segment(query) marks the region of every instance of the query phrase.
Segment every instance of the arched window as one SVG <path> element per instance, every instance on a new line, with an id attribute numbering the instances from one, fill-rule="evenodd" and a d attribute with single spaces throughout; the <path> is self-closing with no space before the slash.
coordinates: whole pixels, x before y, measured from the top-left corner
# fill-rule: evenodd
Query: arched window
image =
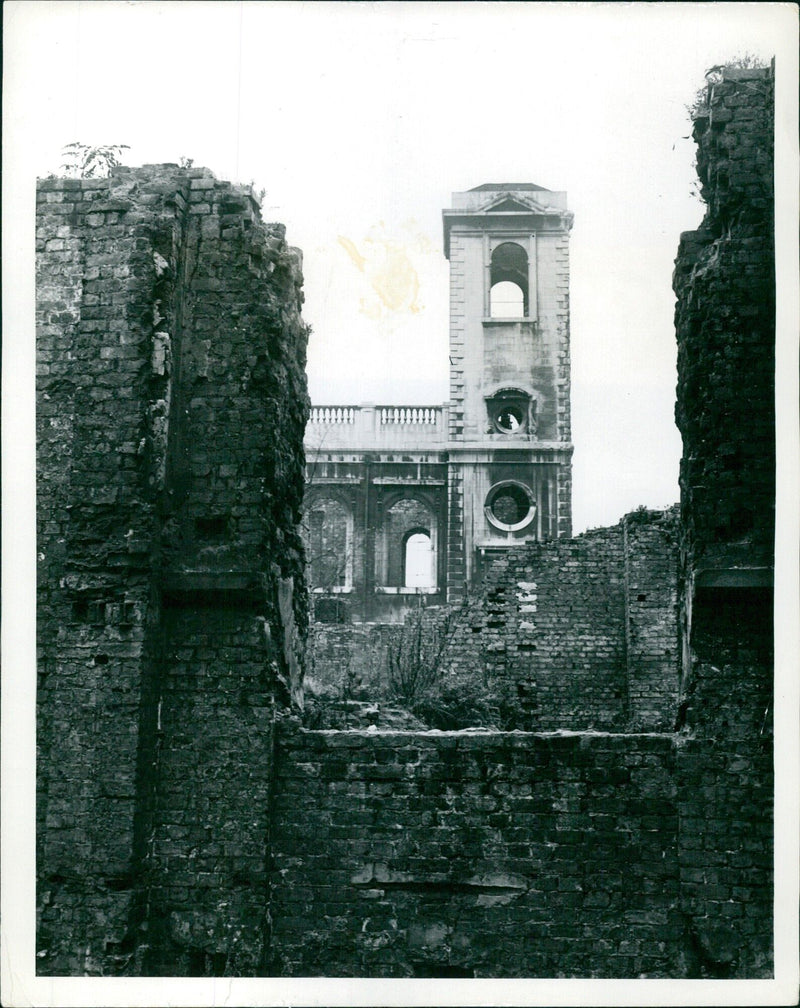
<path id="1" fill-rule="evenodd" d="M 427 530 L 415 530 L 407 534 L 405 541 L 404 558 L 404 587 L 431 587 L 435 584 L 433 566 L 433 551 L 431 538 Z"/>
<path id="2" fill-rule="evenodd" d="M 514 242 L 504 242 L 496 247 L 492 253 L 490 275 L 490 318 L 512 318 L 528 316 L 528 257 L 523 247 Z"/>
<path id="3" fill-rule="evenodd" d="M 437 583 L 437 570 L 436 519 L 429 505 L 417 499 L 404 497 L 394 501 L 386 512 L 376 552 L 376 577 L 378 584 L 395 589 L 407 588 L 412 589 L 435 588 Z"/>
<path id="4" fill-rule="evenodd" d="M 348 508 L 339 500 L 328 498 L 316 498 L 307 503 L 303 530 L 307 561 L 309 586 L 313 590 L 328 591 L 350 587 L 352 574 L 352 517 Z"/>

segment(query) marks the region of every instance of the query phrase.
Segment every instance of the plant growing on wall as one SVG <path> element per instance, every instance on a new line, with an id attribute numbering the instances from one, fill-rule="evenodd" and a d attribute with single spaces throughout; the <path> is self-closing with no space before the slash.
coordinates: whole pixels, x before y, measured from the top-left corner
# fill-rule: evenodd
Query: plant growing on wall
<path id="1" fill-rule="evenodd" d="M 488 688 L 483 659 L 465 665 L 454 659 L 449 650 L 453 631 L 471 604 L 467 598 L 456 611 L 446 607 L 425 610 L 422 606 L 407 617 L 399 635 L 387 644 L 388 688 L 390 698 L 432 729 L 455 730 L 480 727 L 508 730 L 527 727 L 519 708 L 499 691 Z"/>
<path id="2" fill-rule="evenodd" d="M 446 671 L 445 662 L 453 617 L 453 611 L 446 607 L 428 610 L 421 606 L 407 617 L 399 636 L 387 645 L 387 659 L 390 696 L 394 701 L 430 727 L 445 730 L 455 730 L 470 727 L 498 725 L 499 712 L 491 698 L 485 695 L 485 684 L 473 675 L 451 677 Z"/>
<path id="3" fill-rule="evenodd" d="M 746 53 L 735 56 L 723 64 L 719 64 L 707 70 L 705 74 L 706 82 L 696 93 L 692 102 L 686 108 L 692 121 L 707 108 L 710 95 L 710 89 L 722 80 L 722 71 L 726 69 L 760 69 L 765 68 L 767 64 L 761 58 L 750 53 Z"/>
<path id="4" fill-rule="evenodd" d="M 63 162 L 61 166 L 62 171 L 69 177 L 76 178 L 107 178 L 112 168 L 121 164 L 120 156 L 122 151 L 129 149 L 129 144 L 94 146 L 75 142 L 65 146 L 62 151 Z"/>
<path id="5" fill-rule="evenodd" d="M 440 674 L 441 661 L 446 646 L 449 617 L 449 612 L 439 624 L 424 619 L 425 610 L 421 606 L 408 617 L 398 638 L 387 646 L 387 654 L 390 688 L 394 697 L 410 710 L 430 692 Z"/>

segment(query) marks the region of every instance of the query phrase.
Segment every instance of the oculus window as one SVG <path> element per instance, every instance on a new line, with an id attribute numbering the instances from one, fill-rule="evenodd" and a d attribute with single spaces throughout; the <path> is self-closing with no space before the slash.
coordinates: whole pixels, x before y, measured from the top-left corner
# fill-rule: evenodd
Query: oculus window
<path id="1" fill-rule="evenodd" d="M 489 432 L 496 432 L 505 435 L 510 435 L 527 433 L 536 434 L 535 402 L 528 393 L 518 389 L 505 389 L 486 399 L 488 415 Z"/>
<path id="2" fill-rule="evenodd" d="M 494 527 L 503 531 L 517 531 L 526 527 L 532 522 L 536 512 L 536 506 L 532 491 L 520 482 L 510 480 L 499 483 L 492 487 L 486 499 L 484 510 L 487 518 Z"/>

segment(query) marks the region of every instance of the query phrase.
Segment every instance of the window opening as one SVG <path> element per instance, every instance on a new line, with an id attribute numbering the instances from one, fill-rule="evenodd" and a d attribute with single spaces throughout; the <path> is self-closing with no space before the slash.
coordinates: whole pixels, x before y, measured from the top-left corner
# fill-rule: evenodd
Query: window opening
<path id="1" fill-rule="evenodd" d="M 404 587 L 433 587 L 433 553 L 431 537 L 426 531 L 415 531 L 407 537 L 405 544 L 404 569 Z"/>
<path id="2" fill-rule="evenodd" d="M 331 590 L 337 588 L 345 588 L 350 584 L 352 520 L 348 509 L 336 499 L 318 499 L 313 502 L 306 513 L 305 540 L 309 584 L 312 589 Z"/>
<path id="3" fill-rule="evenodd" d="M 536 434 L 535 411 L 535 404 L 527 393 L 520 390 L 507 389 L 499 392 L 486 400 L 488 413 L 489 427 L 489 432 L 496 431 L 505 435 L 520 433 L 527 431 L 532 434 Z"/>
<path id="4" fill-rule="evenodd" d="M 499 521 L 509 525 L 518 523 L 526 516 L 529 507 L 529 503 L 525 494 L 521 489 L 513 486 L 504 489 L 494 497 L 491 506 L 492 512 Z"/>
<path id="5" fill-rule="evenodd" d="M 507 318 L 526 317 L 529 312 L 528 267 L 528 257 L 523 247 L 514 242 L 504 242 L 496 247 L 492 253 L 490 271 L 490 318 Z"/>
<path id="6" fill-rule="evenodd" d="M 376 542 L 376 584 L 394 588 L 435 588 L 437 575 L 436 521 L 429 504 L 415 498 L 403 497 L 394 502 L 386 511 L 380 535 Z"/>
<path id="7" fill-rule="evenodd" d="M 536 511 L 533 495 L 529 488 L 515 481 L 505 481 L 492 488 L 486 500 L 485 513 L 491 524 L 505 531 L 516 531 L 525 527 L 532 521 Z"/>
<path id="8" fill-rule="evenodd" d="M 524 306 L 524 292 L 518 284 L 508 281 L 502 281 L 493 285 L 490 292 L 490 318 L 512 318 L 521 317 L 526 314 Z"/>
<path id="9" fill-rule="evenodd" d="M 505 433 L 512 433 L 517 430 L 522 426 L 524 418 L 523 410 L 518 406 L 504 406 L 497 412 L 496 422 L 501 431 Z"/>

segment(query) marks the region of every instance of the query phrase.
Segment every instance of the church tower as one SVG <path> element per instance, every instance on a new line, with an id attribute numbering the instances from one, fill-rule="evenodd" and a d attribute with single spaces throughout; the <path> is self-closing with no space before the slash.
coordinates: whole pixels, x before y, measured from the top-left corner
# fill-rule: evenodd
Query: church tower
<path id="1" fill-rule="evenodd" d="M 447 601 L 459 600 L 492 554 L 524 541 L 571 536 L 571 459 L 569 303 L 569 234 L 573 222 L 563 194 L 528 183 L 490 183 L 453 195 L 453 207 L 443 210 L 444 252 L 450 263 L 450 400 L 448 442 Z"/>

